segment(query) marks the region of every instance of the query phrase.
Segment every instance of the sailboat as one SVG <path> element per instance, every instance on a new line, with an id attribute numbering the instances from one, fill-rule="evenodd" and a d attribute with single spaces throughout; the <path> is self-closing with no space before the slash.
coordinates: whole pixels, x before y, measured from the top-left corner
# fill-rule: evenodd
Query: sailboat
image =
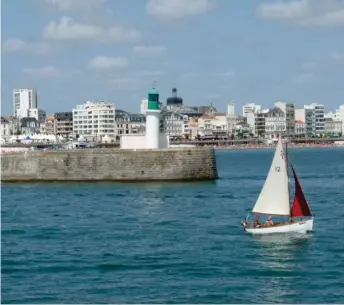
<path id="1" fill-rule="evenodd" d="M 296 173 L 295 168 L 291 166 L 295 184 L 295 192 L 292 207 L 290 207 L 289 165 L 287 151 L 287 147 L 284 149 L 281 136 L 279 136 L 277 145 L 272 163 L 266 180 L 259 196 L 252 210 L 242 223 L 245 231 L 252 234 L 269 234 L 273 233 L 304 232 L 312 231 L 313 227 L 313 216 L 304 194 L 299 180 Z M 287 220 L 275 223 L 271 221 L 271 216 L 285 216 Z M 258 218 L 262 215 L 269 215 L 267 223 L 262 224 Z M 249 222 L 250 214 L 256 214 L 256 218 L 254 222 Z"/>

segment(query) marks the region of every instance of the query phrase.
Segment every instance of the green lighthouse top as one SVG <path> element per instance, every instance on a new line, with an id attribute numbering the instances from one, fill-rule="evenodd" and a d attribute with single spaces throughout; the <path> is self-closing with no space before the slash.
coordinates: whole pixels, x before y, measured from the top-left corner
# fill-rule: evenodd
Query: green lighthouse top
<path id="1" fill-rule="evenodd" d="M 159 95 L 158 91 L 154 88 L 152 88 L 148 93 L 148 110 L 158 110 L 160 109 L 159 100 Z"/>

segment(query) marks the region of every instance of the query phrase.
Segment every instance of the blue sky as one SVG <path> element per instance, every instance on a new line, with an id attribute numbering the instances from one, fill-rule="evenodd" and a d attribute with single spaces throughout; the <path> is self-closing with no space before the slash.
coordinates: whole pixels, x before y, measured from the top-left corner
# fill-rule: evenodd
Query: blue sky
<path id="1" fill-rule="evenodd" d="M 328 110 L 334 110 L 344 103 L 344 0 L 297 0 L 291 1 L 224 0 L 3 0 L 2 5 L 2 114 L 12 113 L 12 88 L 33 87 L 38 90 L 38 105 L 50 114 L 59 111 L 70 111 L 76 105 L 88 100 L 104 100 L 114 102 L 117 108 L 138 113 L 141 99 L 145 97 L 155 80 L 163 101 L 169 96 L 174 85 L 187 105 L 199 105 L 212 103 L 221 111 L 225 111 L 227 102 L 232 99 L 236 105 L 236 112 L 240 114 L 242 105 L 248 102 L 255 102 L 269 108 L 277 99 L 291 101 L 300 106 L 314 102 L 324 103 Z"/>

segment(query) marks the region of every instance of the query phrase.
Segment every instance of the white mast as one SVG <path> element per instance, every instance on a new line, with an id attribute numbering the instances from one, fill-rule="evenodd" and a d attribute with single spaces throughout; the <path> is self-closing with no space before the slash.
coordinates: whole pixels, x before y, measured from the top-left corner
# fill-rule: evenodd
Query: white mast
<path id="1" fill-rule="evenodd" d="M 277 215 L 290 216 L 289 183 L 286 163 L 285 160 L 286 156 L 283 147 L 281 136 L 280 135 L 278 142 L 272 163 L 267 177 L 264 185 L 254 207 L 252 211 L 254 213 Z"/>

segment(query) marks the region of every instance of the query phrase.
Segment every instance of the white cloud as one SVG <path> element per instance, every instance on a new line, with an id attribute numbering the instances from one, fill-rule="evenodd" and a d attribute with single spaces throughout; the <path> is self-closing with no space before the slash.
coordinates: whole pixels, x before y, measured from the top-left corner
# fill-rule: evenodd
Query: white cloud
<path id="1" fill-rule="evenodd" d="M 60 71 L 56 67 L 50 66 L 44 66 L 46 67 L 38 68 L 25 68 L 23 69 L 23 73 L 28 74 L 33 77 L 56 77 L 60 75 Z"/>
<path id="2" fill-rule="evenodd" d="M 164 46 L 135 46 L 133 50 L 135 54 L 145 57 L 155 57 L 163 55 L 166 51 L 166 47 Z"/>
<path id="3" fill-rule="evenodd" d="M 45 3 L 56 9 L 60 11 L 71 11 L 90 10 L 95 9 L 102 6 L 103 5 L 108 1 L 106 0 L 44 0 Z"/>
<path id="4" fill-rule="evenodd" d="M 51 45 L 47 43 L 43 42 L 26 42 L 20 39 L 10 39 L 6 41 L 5 40 L 3 47 L 3 51 L 6 52 L 26 52 L 39 55 L 47 55 L 53 52 L 53 49 Z"/>
<path id="5" fill-rule="evenodd" d="M 344 60 L 344 53 L 335 52 L 331 54 L 331 58 L 335 60 L 340 60 L 338 61 Z"/>
<path id="6" fill-rule="evenodd" d="M 89 69 L 98 70 L 106 70 L 121 69 L 125 68 L 129 65 L 129 61 L 127 58 L 123 57 L 115 57 L 97 56 L 91 60 L 88 66 Z"/>
<path id="7" fill-rule="evenodd" d="M 200 15 L 205 13 L 213 9 L 214 5 L 214 0 L 148 0 L 146 7 L 146 10 L 148 14 L 158 19 L 163 19 L 167 20 L 178 19 L 190 16 Z"/>
<path id="8" fill-rule="evenodd" d="M 256 10 L 256 17 L 263 19 L 278 20 L 283 20 L 291 22 L 301 26 L 314 27 L 325 27 L 344 26 L 344 1 L 332 0 L 294 0 L 287 2 L 282 2 L 282 1 L 267 3 L 263 3 L 258 6 Z"/>
<path id="9" fill-rule="evenodd" d="M 119 26 L 113 27 L 107 29 L 99 26 L 95 26 L 90 24 L 83 24 L 75 22 L 72 18 L 64 16 L 60 20 L 59 22 L 50 21 L 45 28 L 43 33 L 43 37 L 47 39 L 58 40 L 81 40 L 92 41 L 102 43 L 126 43 L 137 42 L 141 37 L 140 31 L 133 29 L 126 29 Z"/>
<path id="10" fill-rule="evenodd" d="M 302 73 L 296 76 L 294 79 L 295 82 L 301 84 L 309 82 L 313 80 L 314 80 L 315 76 L 314 73 L 310 72 L 304 72 L 306 73 Z"/>
<path id="11" fill-rule="evenodd" d="M 264 3 L 260 4 L 257 9 L 256 12 L 257 17 L 265 19 L 290 19 L 294 18 L 303 17 L 308 13 L 309 9 L 308 4 L 308 0 L 299 0 L 297 1 L 284 2 Z"/>

